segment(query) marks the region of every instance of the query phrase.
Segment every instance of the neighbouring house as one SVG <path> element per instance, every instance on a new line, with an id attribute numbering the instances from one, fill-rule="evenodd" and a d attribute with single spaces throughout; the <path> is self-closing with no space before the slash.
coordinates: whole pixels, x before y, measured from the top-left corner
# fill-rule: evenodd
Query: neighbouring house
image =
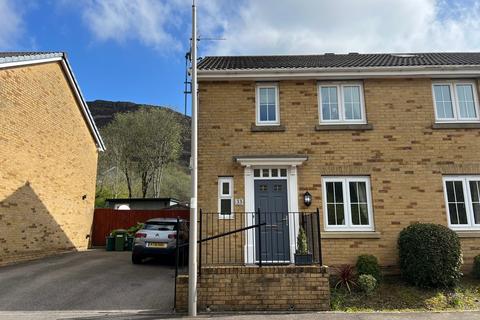
<path id="1" fill-rule="evenodd" d="M 465 268 L 469 270 L 474 256 L 480 254 L 480 124 L 478 93 L 480 73 L 480 53 L 360 54 L 359 53 L 294 56 L 246 56 L 206 57 L 199 62 L 198 175 L 198 208 L 202 210 L 201 238 L 263 223 L 263 226 L 250 229 L 225 242 L 205 242 L 201 248 L 201 265 L 223 264 L 254 265 L 259 263 L 282 264 L 293 262 L 299 226 L 306 229 L 315 260 L 330 266 L 355 263 L 358 255 L 367 253 L 377 256 L 381 265 L 395 271 L 398 262 L 397 241 L 400 230 L 415 222 L 436 223 L 448 226 L 457 232 L 461 239 Z M 312 205 L 306 206 L 310 194 Z"/>
<path id="2" fill-rule="evenodd" d="M 174 198 L 113 198 L 111 199 L 106 199 L 105 203 L 107 208 L 115 209 L 120 210 L 158 210 L 174 206 L 182 205 L 180 201 Z"/>
<path id="3" fill-rule="evenodd" d="M 0 256 L 0 264 L 35 258 L 66 250 L 82 250 L 88 248 L 93 216 L 98 152 L 104 149 L 103 142 L 90 114 L 65 53 L 17 52 L 0 52 Z"/>

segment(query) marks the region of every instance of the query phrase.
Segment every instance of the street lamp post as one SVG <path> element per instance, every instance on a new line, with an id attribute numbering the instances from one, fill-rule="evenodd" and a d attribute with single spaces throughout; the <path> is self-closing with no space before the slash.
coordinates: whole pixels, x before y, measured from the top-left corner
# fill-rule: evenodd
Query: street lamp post
<path id="1" fill-rule="evenodd" d="M 195 0 L 192 0 L 192 28 L 191 51 L 191 96 L 192 98 L 191 105 L 191 173 L 192 195 L 190 203 L 190 225 L 189 248 L 189 268 L 188 305 L 189 315 L 193 317 L 197 315 L 197 223 L 198 219 L 197 214 L 197 180 L 198 176 L 197 171 L 197 113 L 197 40 L 196 17 L 196 11 Z"/>

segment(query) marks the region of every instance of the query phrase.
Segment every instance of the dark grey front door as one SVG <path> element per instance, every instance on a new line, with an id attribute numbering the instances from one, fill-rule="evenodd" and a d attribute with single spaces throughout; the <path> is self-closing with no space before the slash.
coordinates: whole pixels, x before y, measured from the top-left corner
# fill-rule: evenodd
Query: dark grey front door
<path id="1" fill-rule="evenodd" d="M 255 215 L 255 222 L 264 223 L 266 224 L 256 231 L 256 259 L 258 262 L 261 254 L 262 262 L 267 263 L 286 262 L 290 261 L 290 253 L 288 215 L 287 180 L 255 180 L 254 186 L 255 190 L 255 204 L 256 208 L 260 213 Z"/>

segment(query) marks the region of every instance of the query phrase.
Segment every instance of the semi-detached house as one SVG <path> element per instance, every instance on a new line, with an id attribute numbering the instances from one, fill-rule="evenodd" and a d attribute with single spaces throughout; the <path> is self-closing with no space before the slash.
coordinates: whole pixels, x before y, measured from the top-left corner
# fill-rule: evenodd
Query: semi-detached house
<path id="1" fill-rule="evenodd" d="M 480 126 L 478 79 L 480 75 L 480 53 L 356 54 L 358 53 L 296 56 L 252 56 L 206 57 L 200 61 L 198 74 L 199 88 L 199 172 L 198 206 L 202 211 L 202 238 L 250 226 L 260 221 L 265 223 L 261 236 L 252 229 L 225 242 L 218 241 L 215 248 L 202 247 L 202 265 L 226 260 L 230 264 L 254 264 L 263 259 L 276 264 L 293 262 L 300 213 L 319 211 L 318 228 L 312 219 L 310 226 L 320 229 L 320 240 L 309 240 L 316 252 L 320 242 L 322 262 L 327 265 L 353 264 L 361 253 L 375 254 L 383 267 L 396 267 L 398 258 L 397 241 L 401 229 L 415 222 L 428 222 L 446 225 L 460 235 L 466 267 L 471 266 L 473 257 L 480 253 Z M 255 215 L 276 212 L 275 217 L 258 220 Z M 304 200 L 306 192 L 312 196 L 312 203 L 308 208 Z M 258 241 L 263 241 L 262 254 L 258 254 Z"/>

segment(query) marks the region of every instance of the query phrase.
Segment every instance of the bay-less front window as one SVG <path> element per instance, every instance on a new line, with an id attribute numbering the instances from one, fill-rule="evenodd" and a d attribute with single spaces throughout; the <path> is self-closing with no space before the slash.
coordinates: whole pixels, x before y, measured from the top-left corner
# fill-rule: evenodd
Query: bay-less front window
<path id="1" fill-rule="evenodd" d="M 218 211 L 220 215 L 220 218 L 229 218 L 233 217 L 233 177 L 219 177 L 218 182 Z"/>
<path id="2" fill-rule="evenodd" d="M 332 84 L 325 83 L 319 85 L 319 102 L 320 124 L 351 123 L 365 123 L 365 114 L 363 98 L 363 87 L 360 83 Z"/>
<path id="3" fill-rule="evenodd" d="M 278 86 L 275 84 L 261 84 L 257 85 L 256 102 L 256 125 L 279 125 L 279 111 Z"/>
<path id="4" fill-rule="evenodd" d="M 370 181 L 368 177 L 323 177 L 323 206 L 325 226 L 325 230 L 330 231 L 373 231 L 373 216 L 371 200 L 370 185 Z"/>
<path id="5" fill-rule="evenodd" d="M 451 229 L 466 230 L 476 229 L 480 230 L 480 176 L 446 176 L 444 179 L 444 191 L 449 225 Z"/>
<path id="6" fill-rule="evenodd" d="M 479 121 L 478 108 L 478 102 L 475 83 L 474 82 L 460 81 L 445 81 L 443 82 L 437 82 L 433 84 L 433 95 L 434 99 L 436 120 L 439 122 L 446 122 L 453 121 L 460 122 Z"/>

